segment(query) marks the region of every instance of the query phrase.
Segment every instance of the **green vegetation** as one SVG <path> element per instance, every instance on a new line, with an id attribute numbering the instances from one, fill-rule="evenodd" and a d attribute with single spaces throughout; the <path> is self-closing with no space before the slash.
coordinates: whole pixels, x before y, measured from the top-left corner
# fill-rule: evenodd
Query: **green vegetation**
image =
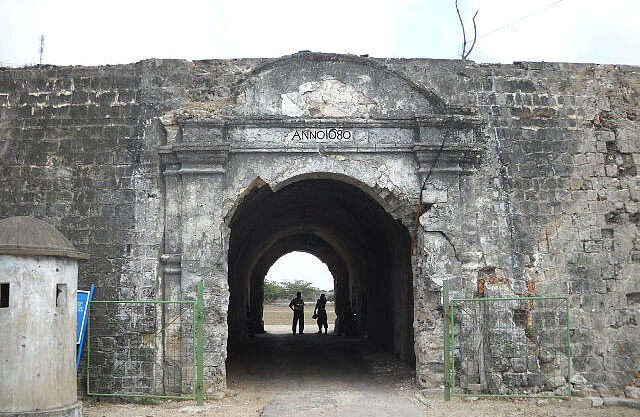
<path id="1" fill-rule="evenodd" d="M 264 285 L 264 295 L 265 303 L 272 303 L 278 301 L 288 301 L 295 298 L 297 291 L 301 292 L 303 299 L 310 301 L 316 299 L 321 293 L 325 293 L 329 301 L 333 301 L 333 291 L 324 291 L 315 287 L 309 282 L 301 280 L 297 280 L 292 282 L 275 282 L 265 280 Z"/>

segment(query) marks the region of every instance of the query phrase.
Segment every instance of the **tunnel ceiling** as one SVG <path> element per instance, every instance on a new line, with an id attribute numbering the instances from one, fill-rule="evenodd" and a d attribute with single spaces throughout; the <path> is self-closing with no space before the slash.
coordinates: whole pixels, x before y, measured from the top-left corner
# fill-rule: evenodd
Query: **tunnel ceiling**
<path id="1" fill-rule="evenodd" d="M 235 212 L 230 224 L 232 235 L 229 256 L 230 269 L 240 257 L 248 259 L 256 265 L 265 254 L 273 262 L 286 253 L 295 250 L 305 251 L 316 255 L 327 264 L 332 263 L 329 259 L 339 254 L 345 261 L 346 252 L 360 252 L 372 257 L 383 256 L 389 251 L 389 245 L 393 240 L 389 235 L 404 227 L 390 216 L 375 200 L 356 186 L 339 181 L 327 179 L 313 179 L 292 183 L 274 193 L 268 186 L 261 187 L 249 194 Z M 282 240 L 276 251 L 269 249 Z"/>
<path id="2" fill-rule="evenodd" d="M 249 276 L 255 279 L 263 279 L 273 264 L 285 254 L 295 251 L 306 252 L 316 257 L 326 264 L 329 270 L 334 278 L 346 276 L 346 266 L 343 259 L 335 248 L 329 245 L 325 240 L 314 234 L 310 233 L 303 233 L 290 235 L 285 238 L 279 240 L 264 251 L 256 258 L 255 266 L 249 272 Z"/>

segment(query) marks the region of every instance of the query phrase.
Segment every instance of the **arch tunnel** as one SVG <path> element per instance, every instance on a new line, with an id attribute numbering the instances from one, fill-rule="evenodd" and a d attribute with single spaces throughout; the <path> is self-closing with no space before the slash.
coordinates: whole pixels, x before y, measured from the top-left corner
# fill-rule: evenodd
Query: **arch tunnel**
<path id="1" fill-rule="evenodd" d="M 346 176 L 316 174 L 288 181 L 274 190 L 258 178 L 251 185 L 234 211 L 229 223 L 231 231 L 228 256 L 230 298 L 228 317 L 229 334 L 228 345 L 230 353 L 250 335 L 263 332 L 264 279 L 270 267 L 282 256 L 293 251 L 306 252 L 317 257 L 326 264 L 334 278 L 335 308 L 338 319 L 349 312 L 354 313 L 357 336 L 366 338 L 411 365 L 415 363 L 413 343 L 413 289 L 409 231 L 401 221 L 393 218 L 382 205 L 386 203 L 367 186 Z"/>

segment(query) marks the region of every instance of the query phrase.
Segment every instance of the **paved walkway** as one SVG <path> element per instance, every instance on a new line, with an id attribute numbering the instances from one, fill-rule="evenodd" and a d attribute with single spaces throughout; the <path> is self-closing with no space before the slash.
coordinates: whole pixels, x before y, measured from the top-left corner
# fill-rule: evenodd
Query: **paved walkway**
<path id="1" fill-rule="evenodd" d="M 307 417 L 324 416 L 375 417 L 398 416 L 414 417 L 426 415 L 424 409 L 414 398 L 415 387 L 412 369 L 397 360 L 390 354 L 380 351 L 367 342 L 330 335 L 307 334 L 294 336 L 287 334 L 267 335 L 254 337 L 230 356 L 228 367 L 228 379 L 230 388 L 240 388 L 273 393 L 273 399 L 263 410 L 262 417 Z"/>

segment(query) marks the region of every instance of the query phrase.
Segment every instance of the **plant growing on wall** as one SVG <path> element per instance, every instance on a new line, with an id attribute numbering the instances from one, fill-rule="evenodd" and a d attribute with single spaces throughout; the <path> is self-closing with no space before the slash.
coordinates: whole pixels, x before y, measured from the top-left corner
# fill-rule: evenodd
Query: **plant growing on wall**
<path id="1" fill-rule="evenodd" d="M 461 59 L 466 60 L 472 51 L 476 43 L 477 36 L 476 17 L 479 10 L 476 10 L 472 18 L 474 34 L 473 37 L 473 41 L 467 51 L 467 41 L 465 28 L 458 5 L 458 0 L 455 0 L 455 5 L 460 24 L 462 29 L 463 41 L 462 49 L 461 54 Z"/>

